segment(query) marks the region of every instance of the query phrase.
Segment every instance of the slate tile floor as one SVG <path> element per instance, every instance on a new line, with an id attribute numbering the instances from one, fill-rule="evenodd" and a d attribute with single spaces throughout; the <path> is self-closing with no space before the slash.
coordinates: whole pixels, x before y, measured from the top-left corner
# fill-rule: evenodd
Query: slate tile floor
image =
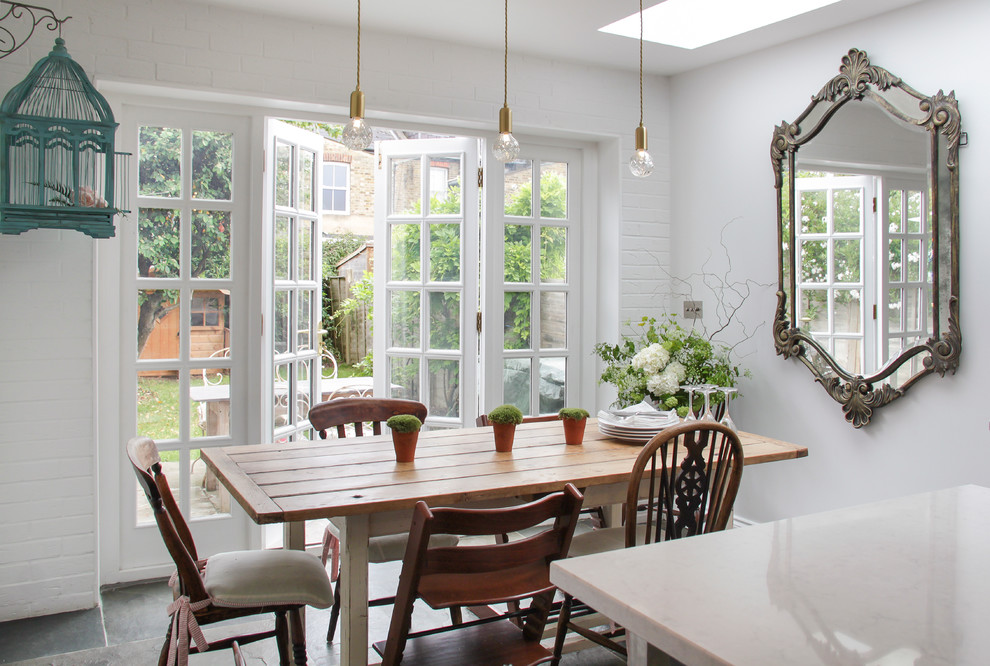
<path id="1" fill-rule="evenodd" d="M 103 666 L 156 664 L 168 621 L 165 611 L 172 594 L 163 580 L 104 590 L 101 608 L 8 622 L 0 624 L 0 664 L 19 664 L 23 666 Z M 307 609 L 307 644 L 309 663 L 319 666 L 336 666 L 339 662 L 339 642 L 328 646 L 324 640 L 330 611 Z M 565 655 L 561 663 L 567 666 L 616 666 L 625 662 L 603 649 L 595 647 Z M 371 595 L 382 596 L 389 594 L 388 586 L 397 579 L 401 562 L 372 566 L 370 579 Z M 274 640 L 266 640 L 243 647 L 248 665 L 279 664 Z M 369 609 L 369 632 L 372 640 L 383 640 L 387 633 L 391 607 Z M 229 666 L 233 661 L 230 650 L 190 656 L 190 666 Z M 436 612 L 424 606 L 414 614 L 415 628 L 424 628 L 449 621 L 446 612 Z M 254 624 L 261 630 L 271 626 L 271 620 L 235 620 L 228 623 Z M 209 639 L 211 632 L 222 631 L 220 625 L 210 625 L 205 631 Z M 379 659 L 376 653 L 369 651 L 369 663 L 376 663 Z"/>

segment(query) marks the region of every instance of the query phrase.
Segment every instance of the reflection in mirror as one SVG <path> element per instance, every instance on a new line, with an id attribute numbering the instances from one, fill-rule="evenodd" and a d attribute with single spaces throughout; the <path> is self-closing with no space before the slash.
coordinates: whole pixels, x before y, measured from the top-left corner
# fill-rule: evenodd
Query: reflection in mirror
<path id="1" fill-rule="evenodd" d="M 771 151 L 778 195 L 779 292 L 774 331 L 777 354 L 800 359 L 833 398 L 842 403 L 846 418 L 857 428 L 869 422 L 873 410 L 899 397 L 923 375 L 956 371 L 961 344 L 958 323 L 958 179 L 959 113 L 953 93 L 925 97 L 883 69 L 871 65 L 865 53 L 853 49 L 843 59 L 839 74 L 825 85 L 797 121 L 783 124 L 775 129 Z"/>

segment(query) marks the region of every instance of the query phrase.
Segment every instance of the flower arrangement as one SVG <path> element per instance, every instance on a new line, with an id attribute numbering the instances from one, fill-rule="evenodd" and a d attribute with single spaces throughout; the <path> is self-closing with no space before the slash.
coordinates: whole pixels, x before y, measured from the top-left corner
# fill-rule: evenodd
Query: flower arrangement
<path id="1" fill-rule="evenodd" d="M 595 353 L 606 365 L 599 382 L 614 385 L 618 391 L 617 406 L 624 407 L 638 403 L 648 398 L 654 400 L 659 409 L 676 409 L 679 416 L 686 416 L 688 409 L 688 393 L 681 388 L 688 385 L 711 384 L 726 387 L 734 387 L 740 376 L 749 376 L 748 371 L 742 371 L 730 361 L 728 347 L 714 344 L 698 332 L 682 328 L 669 314 L 661 321 L 646 316 L 633 327 L 641 329 L 638 335 L 624 337 L 618 345 L 602 343 L 595 346 Z M 716 404 L 725 398 L 716 392 L 712 397 L 712 403 Z M 700 396 L 696 393 L 694 408 L 698 410 Z"/>

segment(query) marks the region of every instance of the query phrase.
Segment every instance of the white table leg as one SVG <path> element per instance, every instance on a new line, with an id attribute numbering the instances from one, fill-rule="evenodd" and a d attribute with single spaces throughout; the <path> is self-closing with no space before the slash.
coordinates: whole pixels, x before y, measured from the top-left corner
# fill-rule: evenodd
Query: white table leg
<path id="1" fill-rule="evenodd" d="M 341 666 L 366 666 L 368 657 L 368 556 L 369 522 L 368 515 L 346 516 L 342 521 L 341 532 L 341 553 L 340 572 L 342 584 L 340 625 L 341 639 Z"/>
<path id="2" fill-rule="evenodd" d="M 628 653 L 627 662 L 628 666 L 673 666 L 674 662 L 663 652 L 650 644 L 638 635 L 632 634 L 627 631 L 626 641 L 626 645 Z"/>
<path id="3" fill-rule="evenodd" d="M 305 550 L 305 522 L 291 522 L 289 523 L 283 523 L 283 541 L 285 549 L 300 550 Z"/>

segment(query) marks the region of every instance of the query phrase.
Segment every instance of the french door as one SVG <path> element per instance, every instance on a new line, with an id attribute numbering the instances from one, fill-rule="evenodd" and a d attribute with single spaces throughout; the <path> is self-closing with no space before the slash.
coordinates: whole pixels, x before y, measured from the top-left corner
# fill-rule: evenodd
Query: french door
<path id="1" fill-rule="evenodd" d="M 122 138 L 135 156 L 134 213 L 117 226 L 120 237 L 120 449 L 104 454 L 119 456 L 119 579 L 152 575 L 169 562 L 150 509 L 124 456 L 123 443 L 135 434 L 155 438 L 173 494 L 192 530 L 202 554 L 248 546 L 247 521 L 241 512 L 231 513 L 231 498 L 199 459 L 200 448 L 245 442 L 247 417 L 248 289 L 250 120 L 246 117 L 127 105 L 122 124 Z"/>
<path id="2" fill-rule="evenodd" d="M 266 336 L 269 340 L 271 374 L 268 382 L 271 431 L 274 441 L 293 441 L 312 438 L 308 418 L 309 408 L 321 399 L 320 384 L 321 371 L 319 350 L 322 276 L 320 215 L 323 141 L 320 136 L 276 120 L 269 120 L 269 158 L 266 183 L 269 194 L 268 232 L 271 239 L 271 307 L 267 318 L 271 325 Z"/>
<path id="3" fill-rule="evenodd" d="M 379 247 L 374 274 L 374 370 L 375 394 L 417 400 L 428 406 L 430 427 L 460 427 L 474 422 L 477 400 L 478 332 L 474 324 L 478 308 L 479 168 L 477 139 L 457 138 L 380 142 L 376 174 L 375 237 Z"/>

